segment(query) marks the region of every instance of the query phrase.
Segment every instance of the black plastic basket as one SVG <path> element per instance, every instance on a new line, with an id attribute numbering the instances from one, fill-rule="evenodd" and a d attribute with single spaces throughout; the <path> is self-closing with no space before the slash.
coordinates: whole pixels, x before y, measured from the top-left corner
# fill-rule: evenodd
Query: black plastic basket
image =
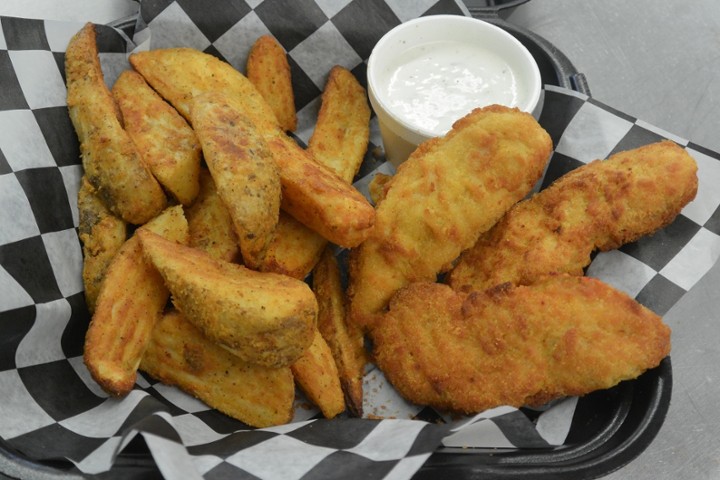
<path id="1" fill-rule="evenodd" d="M 574 415 L 570 431 L 564 446 L 544 449 L 487 449 L 442 447 L 436 451 L 416 474 L 417 479 L 451 478 L 456 479 L 591 479 L 605 475 L 627 464 L 639 455 L 655 437 L 663 422 L 669 408 L 672 388 L 672 370 L 669 356 L 656 368 L 647 372 L 635 380 L 624 382 L 612 389 L 595 392 L 579 399 Z M 114 468 L 109 472 L 92 477 L 65 470 L 61 464 L 33 463 L 0 440 L 0 478 L 20 478 L 29 480 L 98 478 L 107 479 L 153 479 L 162 477 L 141 436 L 137 436 L 117 459 Z M 524 2 L 520 0 L 508 2 L 493 2 L 485 8 L 471 8 L 472 15 L 497 25 L 511 33 L 525 45 L 537 61 L 544 84 L 556 85 L 589 95 L 590 91 L 585 76 L 577 71 L 569 59 L 547 40 L 529 31 L 513 25 L 499 17 L 498 10 Z"/>

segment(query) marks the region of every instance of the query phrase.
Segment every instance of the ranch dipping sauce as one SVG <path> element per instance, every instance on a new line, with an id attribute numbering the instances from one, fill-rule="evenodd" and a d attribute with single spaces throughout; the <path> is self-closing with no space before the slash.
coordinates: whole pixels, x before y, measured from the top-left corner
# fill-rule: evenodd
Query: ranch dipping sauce
<path id="1" fill-rule="evenodd" d="M 386 86 L 385 97 L 396 115 L 406 122 L 435 135 L 443 135 L 449 130 L 454 122 L 475 108 L 497 103 L 511 107 L 519 105 L 518 81 L 514 72 L 505 60 L 488 49 L 479 46 L 453 41 L 439 41 L 416 46 L 406 51 L 405 62 L 380 73 L 379 77 Z"/>
<path id="2" fill-rule="evenodd" d="M 483 20 L 457 15 L 428 15 L 403 22 L 386 33 L 374 46 L 367 63 L 368 97 L 376 116 L 386 159 L 397 168 L 422 143 L 434 137 L 444 136 L 456 121 L 474 109 L 500 103 L 538 116 L 542 105 L 541 99 L 542 85 L 539 68 L 531 54 L 513 35 L 499 27 Z"/>

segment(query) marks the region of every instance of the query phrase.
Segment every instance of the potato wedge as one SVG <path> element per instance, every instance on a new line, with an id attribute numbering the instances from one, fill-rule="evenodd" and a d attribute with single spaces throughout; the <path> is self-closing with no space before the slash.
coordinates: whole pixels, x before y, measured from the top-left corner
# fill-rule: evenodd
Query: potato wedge
<path id="1" fill-rule="evenodd" d="M 83 176 L 78 194 L 79 230 L 79 237 L 82 243 L 84 263 L 82 275 L 86 302 L 89 312 L 93 313 L 102 280 L 110 263 L 127 239 L 127 223 L 111 213 L 107 207 L 97 197 L 94 189 L 85 176 Z"/>
<path id="2" fill-rule="evenodd" d="M 280 211 L 281 189 L 279 173 L 273 157 L 254 125 L 242 112 L 235 99 L 222 92 L 212 91 L 195 97 L 192 104 L 191 120 L 201 144 L 205 160 L 215 183 L 218 194 L 225 204 L 232 219 L 239 241 L 244 263 L 254 269 L 260 264 L 274 233 Z"/>
<path id="3" fill-rule="evenodd" d="M 253 427 L 261 428 L 287 423 L 292 419 L 295 388 L 290 368 L 270 368 L 249 364 L 209 340 L 177 311 L 170 311 L 163 316 L 154 328 L 150 342 L 140 364 L 140 369 L 163 383 L 176 386 L 222 412 Z"/>
<path id="4" fill-rule="evenodd" d="M 307 147 L 318 162 L 326 166 L 348 183 L 352 182 L 362 163 L 368 148 L 371 110 L 368 104 L 366 91 L 350 71 L 340 66 L 334 66 L 330 72 L 322 96 L 322 101 L 316 125 Z"/>
<path id="5" fill-rule="evenodd" d="M 319 259 L 324 248 L 328 243 L 327 239 L 286 212 L 281 211 L 274 237 L 269 245 L 262 263 L 258 267 L 259 271 L 279 273 L 298 279 L 305 279 Z"/>
<path id="6" fill-rule="evenodd" d="M 167 209 L 160 215 L 138 229 L 134 235 L 124 243 L 108 268 L 97 299 L 96 309 L 86 334 L 84 349 L 84 361 L 93 378 L 104 390 L 113 395 L 120 396 L 127 394 L 133 388 L 139 363 L 150 339 L 151 333 L 167 302 L 169 293 L 159 273 L 151 263 L 145 260 L 138 235 L 142 232 L 151 232 L 155 235 L 168 238 L 167 242 L 188 242 L 188 228 L 180 205 Z"/>
<path id="7" fill-rule="evenodd" d="M 143 159 L 162 186 L 178 201 L 184 205 L 189 205 L 197 195 L 199 190 L 199 174 L 201 150 L 195 133 L 179 113 L 156 93 L 137 72 L 128 70 L 121 73 L 112 89 L 112 93 L 121 111 L 124 123 L 124 127 L 137 147 Z"/>
<path id="8" fill-rule="evenodd" d="M 166 197 L 161 187 L 144 163 L 135 145 L 123 128 L 119 120 L 118 111 L 111 94 L 104 81 L 98 55 L 94 24 L 88 23 L 71 39 L 66 49 L 65 64 L 67 91 L 67 103 L 70 117 L 80 143 L 80 150 L 85 174 L 101 199 L 113 213 L 130 223 L 142 224 L 159 214 L 166 205 Z"/>
<path id="9" fill-rule="evenodd" d="M 189 227 L 189 246 L 205 251 L 211 256 L 217 259 L 229 262 L 236 262 L 241 259 L 239 243 L 229 212 L 217 193 L 217 189 L 210 173 L 206 168 L 201 168 L 200 175 L 200 191 L 192 205 L 185 208 L 185 214 Z"/>
<path id="10" fill-rule="evenodd" d="M 282 208 L 299 220 L 331 241 L 343 247 L 355 247 L 368 237 L 375 220 L 375 210 L 360 192 L 325 167 L 317 163 L 311 153 L 304 150 L 290 137 L 283 132 L 271 108 L 249 80 L 227 63 L 200 51 L 183 48 L 138 52 L 130 56 L 130 62 L 152 87 L 175 106 L 188 119 L 192 98 L 204 92 L 219 90 L 236 97 L 243 107 L 243 112 L 255 125 L 265 140 L 279 168 L 282 190 Z"/>
<path id="11" fill-rule="evenodd" d="M 291 76 L 291 72 L 286 52 L 274 37 L 267 35 L 262 35 L 255 42 L 251 48 L 246 65 L 247 77 L 253 84 L 270 106 L 279 122 L 280 126 L 286 131 L 294 131 L 297 126 L 297 120 Z"/>
<path id="12" fill-rule="evenodd" d="M 366 97 L 365 89 L 361 86 L 352 73 L 340 66 L 336 66 L 331 71 L 322 96 L 322 103 L 317 123 L 308 147 L 316 161 L 330 168 L 337 175 L 348 183 L 352 182 L 364 158 L 368 146 L 370 111 Z M 327 243 L 326 239 L 291 216 L 281 215 L 275 236 L 268 249 L 265 260 L 260 267 L 261 270 L 282 273 L 301 279 L 307 276 L 319 259 Z"/>
<path id="13" fill-rule="evenodd" d="M 209 338 L 249 362 L 270 367 L 280 367 L 289 365 L 298 359 L 309 346 L 312 341 L 317 312 L 317 302 L 313 293 L 304 282 L 282 275 L 254 271 L 239 265 L 216 260 L 200 250 L 175 244 L 147 230 L 139 234 L 146 257 L 157 267 L 172 294 L 174 305 Z"/>
<path id="14" fill-rule="evenodd" d="M 311 402 L 320 409 L 325 418 L 331 419 L 345 410 L 345 402 L 336 365 L 329 347 L 319 331 L 315 330 L 312 344 L 298 360 L 290 366 L 295 380 Z"/>
<path id="15" fill-rule="evenodd" d="M 363 332 L 355 325 L 347 321 L 346 301 L 337 260 L 332 249 L 326 247 L 320 260 L 313 271 L 312 288 L 318 300 L 318 330 L 329 346 L 336 364 L 348 411 L 355 416 L 361 417 L 363 413 L 363 384 L 364 370 L 368 360 L 364 344 Z"/>

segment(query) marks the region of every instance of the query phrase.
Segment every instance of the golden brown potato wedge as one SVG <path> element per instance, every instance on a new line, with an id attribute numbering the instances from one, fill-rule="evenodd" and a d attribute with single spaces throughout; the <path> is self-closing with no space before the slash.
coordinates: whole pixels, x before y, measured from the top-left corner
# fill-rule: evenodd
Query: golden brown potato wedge
<path id="1" fill-rule="evenodd" d="M 318 162 L 328 167 L 348 183 L 352 182 L 362 163 L 368 147 L 371 111 L 367 101 L 367 93 L 350 71 L 340 66 L 336 66 L 331 69 L 322 97 L 322 101 L 316 125 L 307 147 Z"/>
<path id="2" fill-rule="evenodd" d="M 209 54 L 190 48 L 168 48 L 137 52 L 130 55 L 129 62 L 161 96 L 169 102 L 190 122 L 191 102 L 195 96 L 211 91 L 221 91 L 241 99 L 247 107 L 256 117 L 280 130 L 279 123 L 272 110 L 260 93 L 248 79 L 229 64 Z"/>
<path id="3" fill-rule="evenodd" d="M 345 402 L 336 365 L 329 347 L 318 330 L 315 330 L 312 344 L 298 360 L 290 366 L 295 380 L 311 402 L 320 409 L 325 418 L 333 418 L 345 410 Z"/>
<path id="4" fill-rule="evenodd" d="M 189 246 L 205 251 L 211 256 L 217 259 L 229 262 L 237 262 L 240 258 L 240 252 L 239 241 L 232 222 L 229 212 L 217 193 L 217 189 L 210 173 L 205 167 L 200 170 L 200 192 L 191 206 L 185 208 L 185 215 L 188 221 L 190 238 Z"/>
<path id="5" fill-rule="evenodd" d="M 290 365 L 300 357 L 312 342 L 317 312 L 317 302 L 313 293 L 304 282 L 282 275 L 254 271 L 242 266 L 214 259 L 202 251 L 176 244 L 146 230 L 139 234 L 146 256 L 159 270 L 172 294 L 174 305 L 210 339 L 220 344 L 246 361 L 270 367 L 278 367 Z"/>
<path id="6" fill-rule="evenodd" d="M 154 328 L 149 346 L 142 358 L 140 369 L 163 383 L 176 386 L 222 412 L 253 427 L 261 428 L 287 423 L 292 419 L 295 390 L 292 373 L 289 368 L 269 368 L 247 363 L 209 340 L 177 311 L 170 311 L 163 316 Z"/>
<path id="7" fill-rule="evenodd" d="M 83 280 L 86 302 L 89 312 L 93 313 L 102 280 L 110 263 L 127 239 L 127 223 L 111 213 L 107 207 L 97 197 L 94 189 L 85 176 L 83 176 L 78 194 L 79 230 L 79 236 L 83 247 Z"/>
<path id="8" fill-rule="evenodd" d="M 191 116 L 193 126 L 201 143 L 205 160 L 214 180 L 218 194 L 225 204 L 232 219 L 239 241 L 244 263 L 251 268 L 256 268 L 262 260 L 274 233 L 280 211 L 281 191 L 280 178 L 276 164 L 264 140 L 253 124 L 242 112 L 235 99 L 222 92 L 215 91 L 196 96 L 192 103 Z"/>
<path id="9" fill-rule="evenodd" d="M 113 98 L 105 83 L 98 55 L 94 25 L 89 23 L 71 38 L 66 50 L 65 63 L 67 90 L 67 103 L 70 117 L 78 137 L 85 175 L 96 190 L 97 194 L 111 211 L 129 223 L 143 224 L 161 212 L 166 205 L 166 197 L 161 187 L 144 163 L 135 145 L 121 125 Z"/>
<path id="10" fill-rule="evenodd" d="M 368 145 L 370 110 L 367 102 L 365 90 L 350 72 L 342 67 L 336 66 L 331 71 L 322 98 L 322 103 L 316 127 L 310 140 L 308 149 L 313 155 L 316 161 L 328 167 L 349 184 L 353 180 L 364 158 Z M 281 215 L 275 236 L 268 249 L 265 260 L 261 266 L 261 270 L 282 273 L 301 279 L 306 277 L 317 262 L 327 242 L 325 238 L 289 215 Z"/>
<path id="11" fill-rule="evenodd" d="M 168 192 L 183 205 L 189 205 L 197 195 L 199 190 L 199 174 L 201 150 L 200 145 L 192 129 L 177 111 L 160 97 L 137 72 L 128 70 L 121 73 L 112 89 L 112 93 L 121 111 L 124 123 L 124 127 L 137 147 L 143 159 L 155 177 Z"/>
<path id="12" fill-rule="evenodd" d="M 347 321 L 346 301 L 337 260 L 331 248 L 326 248 L 320 260 L 313 271 L 312 288 L 318 300 L 318 330 L 329 346 L 336 364 L 343 392 L 349 412 L 355 416 L 361 417 L 363 413 L 363 379 L 365 366 L 368 361 L 364 343 L 364 337 L 362 331 L 355 325 Z"/>
<path id="13" fill-rule="evenodd" d="M 177 48 L 139 52 L 130 56 L 130 62 L 145 78 L 149 84 L 188 118 L 193 97 L 205 92 L 219 90 L 236 97 L 243 107 L 243 112 L 255 125 L 267 144 L 279 169 L 282 187 L 282 208 L 296 218 L 334 243 L 346 247 L 354 247 L 367 238 L 375 220 L 375 210 L 360 192 L 314 160 L 312 154 L 304 150 L 290 137 L 283 132 L 271 108 L 248 79 L 228 64 L 210 55 L 193 49 Z"/>
<path id="14" fill-rule="evenodd" d="M 294 131 L 297 126 L 297 120 L 291 76 L 291 72 L 286 52 L 274 37 L 268 35 L 263 35 L 258 38 L 251 48 L 246 65 L 247 78 L 249 79 L 271 107 L 282 128 L 287 131 Z"/>
<path id="15" fill-rule="evenodd" d="M 119 396 L 125 395 L 133 388 L 139 363 L 149 341 L 152 330 L 167 302 L 169 294 L 160 275 L 152 264 L 145 260 L 138 236 L 140 232 L 151 232 L 155 235 L 168 238 L 167 242 L 187 242 L 188 231 L 181 205 L 167 209 L 160 215 L 138 229 L 132 237 L 126 241 L 115 257 L 107 270 L 97 301 L 96 309 L 85 337 L 84 360 L 94 380 L 108 393 Z"/>
<path id="16" fill-rule="evenodd" d="M 283 274 L 299 279 L 305 279 L 319 259 L 323 249 L 328 243 L 327 239 L 298 220 L 282 210 L 274 236 L 268 247 L 265 257 L 258 270 Z"/>

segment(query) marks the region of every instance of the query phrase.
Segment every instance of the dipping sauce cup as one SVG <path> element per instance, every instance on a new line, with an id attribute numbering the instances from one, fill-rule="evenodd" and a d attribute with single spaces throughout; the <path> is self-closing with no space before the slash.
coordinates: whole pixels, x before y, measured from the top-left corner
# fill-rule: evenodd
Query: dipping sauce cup
<path id="1" fill-rule="evenodd" d="M 503 29 L 482 20 L 456 15 L 434 15 L 415 19 L 399 25 L 383 36 L 374 48 L 369 58 L 367 71 L 369 101 L 378 118 L 386 159 L 398 167 L 420 143 L 430 138 L 445 135 L 454 122 L 475 108 L 496 104 L 514 107 L 539 116 L 538 108 L 542 88 L 539 68 L 529 51 L 514 37 Z"/>

